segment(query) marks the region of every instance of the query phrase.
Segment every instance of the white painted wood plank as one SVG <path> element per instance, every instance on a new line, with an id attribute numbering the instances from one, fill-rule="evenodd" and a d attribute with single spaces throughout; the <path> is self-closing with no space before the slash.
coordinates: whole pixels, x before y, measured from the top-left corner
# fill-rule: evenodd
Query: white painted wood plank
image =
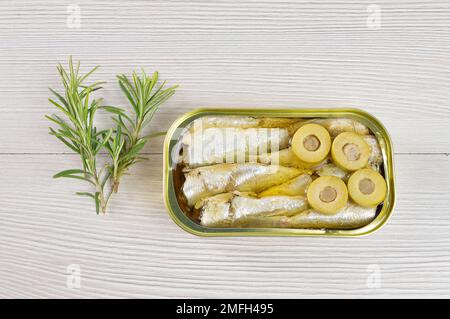
<path id="1" fill-rule="evenodd" d="M 447 213 L 450 202 L 450 163 L 447 155 L 409 155 L 405 153 L 450 153 L 450 85 L 448 81 L 450 70 L 450 3 L 446 1 L 376 1 L 382 11 L 381 30 L 369 30 L 366 25 L 368 1 L 215 1 L 78 1 L 82 14 L 81 29 L 67 29 L 67 3 L 53 0 L 0 1 L 0 168 L 0 297 L 236 297 L 383 297 L 390 296 L 425 297 L 450 296 L 450 218 Z M 295 238 L 197 238 L 182 231 L 168 217 L 162 202 L 161 155 L 152 155 L 151 162 L 138 166 L 124 183 L 107 216 L 95 216 L 91 202 L 71 195 L 84 187 L 75 181 L 56 181 L 51 179 L 53 172 L 77 165 L 77 156 L 59 154 L 67 151 L 48 134 L 43 116 L 53 110 L 47 102 L 47 86 L 58 86 L 55 63 L 66 59 L 71 53 L 87 67 L 103 64 L 95 78 L 109 81 L 103 95 L 109 104 L 124 104 L 114 78 L 115 74 L 142 67 L 159 70 L 162 77 L 182 86 L 178 92 L 156 117 L 152 130 L 165 130 L 181 114 L 198 106 L 257 107 L 360 107 L 378 116 L 392 134 L 397 155 L 398 204 L 392 219 L 379 233 L 359 239 Z M 66 266 L 77 263 L 82 269 L 82 289 L 66 288 Z M 369 289 L 366 284 L 369 264 L 381 267 L 381 289 Z M 161 154 L 162 146 L 159 138 L 145 150 L 154 154 Z"/>
<path id="2" fill-rule="evenodd" d="M 0 88 L 1 93 L 0 142 L 2 153 L 32 153 L 65 152 L 64 148 L 53 141 L 46 131 L 48 124 L 43 115 L 53 111 L 47 100 L 47 87 L 59 85 L 54 64 L 58 61 L 65 61 L 71 53 L 87 67 L 102 63 L 96 78 L 109 81 L 104 93 L 107 103 L 124 105 L 113 75 L 141 67 L 160 70 L 162 77 L 182 86 L 172 100 L 163 107 L 153 129 L 164 130 L 181 114 L 198 106 L 289 107 L 360 107 L 378 116 L 392 134 L 397 153 L 450 153 L 450 140 L 442 137 L 450 135 L 450 85 L 448 79 L 450 71 L 450 3 L 446 1 L 421 2 L 413 1 L 376 1 L 382 10 L 381 30 L 371 30 L 366 27 L 368 1 L 333 1 L 325 2 L 295 1 L 285 2 L 263 1 L 230 1 L 222 2 L 200 1 L 130 1 L 77 1 L 81 9 L 81 29 L 67 29 L 67 4 L 59 1 L 22 1 L 1 1 L 0 8 Z M 155 143 L 147 152 L 161 153 L 161 143 Z"/>
<path id="3" fill-rule="evenodd" d="M 71 155 L 0 155 L 2 171 L 0 217 L 0 297 L 226 297 L 367 297 L 450 297 L 450 218 L 448 211 L 450 192 L 450 159 L 444 155 L 400 155 L 396 157 L 398 200 L 392 219 L 380 231 L 367 237 L 353 239 L 301 238 L 202 238 L 187 234 L 171 221 L 162 202 L 162 161 L 160 155 L 151 155 L 150 161 L 135 168 L 130 176 L 125 179 L 120 194 L 113 200 L 109 215 L 96 217 L 89 199 L 76 197 L 73 193 L 86 187 L 77 181 L 51 179 L 51 175 L 56 171 L 77 166 L 78 159 Z M 77 264 L 81 266 L 82 280 L 80 289 L 66 288 L 66 267 L 70 264 Z M 366 284 L 369 265 L 378 265 L 381 270 L 381 288 L 371 290 Z"/>

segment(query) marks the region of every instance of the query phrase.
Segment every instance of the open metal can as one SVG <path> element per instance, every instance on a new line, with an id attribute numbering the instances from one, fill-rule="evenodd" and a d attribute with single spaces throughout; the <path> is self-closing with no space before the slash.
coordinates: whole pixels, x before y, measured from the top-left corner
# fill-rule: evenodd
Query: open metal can
<path id="1" fill-rule="evenodd" d="M 395 189 L 393 155 L 392 143 L 389 135 L 385 128 L 375 117 L 364 111 L 357 109 L 237 109 L 202 108 L 185 114 L 175 121 L 167 133 L 164 144 L 164 179 L 163 188 L 165 204 L 172 219 L 183 229 L 193 234 L 201 236 L 332 236 L 353 237 L 367 235 L 377 230 L 385 224 L 393 211 L 395 200 Z M 177 143 L 186 129 L 192 121 L 204 116 L 223 116 L 235 115 L 257 117 L 295 118 L 301 119 L 324 118 L 346 118 L 355 120 L 365 125 L 376 138 L 380 147 L 383 160 L 381 168 L 386 182 L 387 190 L 385 200 L 377 209 L 376 217 L 368 224 L 362 227 L 353 229 L 322 229 L 300 228 L 246 228 L 236 227 L 225 228 L 205 227 L 188 217 L 185 210 L 179 200 L 179 194 L 180 190 L 175 179 L 175 172 L 177 164 L 174 160 L 175 156 Z"/>

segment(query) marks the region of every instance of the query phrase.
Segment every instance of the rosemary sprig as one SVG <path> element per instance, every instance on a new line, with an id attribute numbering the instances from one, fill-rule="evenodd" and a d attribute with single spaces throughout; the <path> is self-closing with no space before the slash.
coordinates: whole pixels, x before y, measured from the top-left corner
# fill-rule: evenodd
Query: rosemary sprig
<path id="1" fill-rule="evenodd" d="M 79 61 L 75 67 L 70 57 L 68 73 L 61 64 L 58 64 L 57 69 L 60 75 L 62 83 L 64 87 L 64 94 L 60 94 L 51 88 L 50 90 L 55 96 L 57 100 L 49 98 L 49 101 L 61 111 L 67 119 L 64 119 L 57 115 L 46 116 L 46 118 L 58 125 L 58 129 L 49 128 L 50 134 L 55 136 L 76 153 L 80 155 L 82 165 L 82 169 L 71 169 L 60 172 L 54 175 L 54 178 L 58 178 L 63 177 L 83 180 L 92 184 L 95 188 L 94 193 L 84 192 L 79 192 L 78 195 L 88 196 L 95 200 L 97 214 L 100 210 L 105 213 L 110 194 L 105 194 L 105 185 L 109 177 L 109 171 L 104 168 L 99 170 L 97 167 L 97 155 L 109 140 L 113 132 L 112 129 L 100 131 L 94 126 L 94 119 L 102 99 L 90 99 L 91 93 L 100 89 L 103 82 L 97 82 L 85 86 L 84 81 L 99 67 L 97 66 L 84 75 L 79 74 L 80 65 Z"/>
<path id="2" fill-rule="evenodd" d="M 143 136 L 142 131 L 150 122 L 159 106 L 175 93 L 176 85 L 163 90 L 165 82 L 158 86 L 158 73 L 154 72 L 152 77 L 146 75 L 143 70 L 141 78 L 134 71 L 131 83 L 125 75 L 117 75 L 120 87 L 132 106 L 133 112 L 129 116 L 124 109 L 118 107 L 101 105 L 102 99 L 90 99 L 90 93 L 100 89 L 103 82 L 96 82 L 86 86 L 84 82 L 99 66 L 92 69 L 84 75 L 79 74 L 80 62 L 75 67 L 70 56 L 68 73 L 60 63 L 57 68 L 64 88 L 64 94 L 57 93 L 54 89 L 49 89 L 57 98 L 48 100 L 65 115 L 66 119 L 54 114 L 45 117 L 58 125 L 57 129 L 49 128 L 50 134 L 55 136 L 74 152 L 80 155 L 82 169 L 70 169 L 55 174 L 54 178 L 64 177 L 83 180 L 93 185 L 95 192 L 76 192 L 77 195 L 88 196 L 94 199 L 97 215 L 100 211 L 105 214 L 110 197 L 113 193 L 117 192 L 121 178 L 133 164 L 143 159 L 139 154 L 151 136 L 165 134 L 159 133 L 148 136 Z M 112 119 L 116 122 L 117 128 L 98 131 L 94 124 L 95 112 L 101 108 L 115 115 Z M 97 156 L 104 147 L 110 156 L 110 162 L 97 169 Z"/>
<path id="3" fill-rule="evenodd" d="M 149 124 L 158 108 L 163 103 L 175 93 L 176 86 L 174 86 L 164 89 L 165 82 L 158 86 L 158 72 L 154 72 L 152 76 L 147 75 L 143 70 L 140 77 L 135 71 L 131 76 L 132 80 L 131 82 L 126 75 L 122 74 L 117 76 L 118 82 L 121 89 L 132 107 L 133 111 L 131 115 L 127 115 L 123 109 L 115 107 L 104 107 L 104 109 L 114 114 L 113 120 L 116 122 L 117 126 L 115 133 L 105 145 L 110 155 L 112 163 L 110 170 L 113 191 L 117 193 L 121 177 L 126 174 L 130 166 L 143 159 L 139 154 L 149 139 L 156 135 L 166 134 L 164 133 L 158 133 L 148 136 L 142 135 L 143 129 Z"/>

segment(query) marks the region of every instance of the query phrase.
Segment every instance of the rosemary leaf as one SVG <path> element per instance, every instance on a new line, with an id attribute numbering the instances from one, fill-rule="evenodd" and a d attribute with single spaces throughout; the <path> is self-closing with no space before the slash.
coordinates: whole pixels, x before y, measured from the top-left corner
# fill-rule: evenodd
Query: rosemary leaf
<path id="1" fill-rule="evenodd" d="M 95 67 L 84 75 L 79 74 L 80 65 L 79 61 L 74 67 L 71 56 L 69 59 L 69 69 L 67 72 L 60 63 L 57 68 L 64 90 L 62 94 L 53 89 L 49 89 L 59 102 L 59 103 L 50 98 L 49 100 L 66 118 L 64 119 L 57 115 L 46 116 L 50 121 L 58 125 L 59 129 L 49 128 L 50 134 L 55 136 L 74 152 L 79 154 L 83 169 L 76 169 L 66 170 L 54 175 L 55 179 L 62 177 L 83 180 L 93 185 L 95 189 L 95 194 L 93 198 L 95 202 L 97 212 L 101 211 L 106 213 L 106 209 L 110 195 L 105 193 L 105 186 L 102 182 L 104 178 L 98 171 L 96 155 L 108 141 L 114 131 L 111 129 L 103 134 L 97 134 L 97 130 L 94 124 L 94 119 L 96 112 L 101 100 L 91 99 L 91 93 L 101 88 L 99 85 L 105 82 L 97 82 L 87 85 L 83 82 L 99 67 Z M 107 176 L 109 179 L 109 172 Z"/>
<path id="2" fill-rule="evenodd" d="M 62 94 L 50 88 L 51 92 L 56 99 L 48 98 L 49 102 L 59 110 L 63 116 L 55 114 L 44 116 L 58 127 L 49 127 L 49 133 L 53 135 L 74 152 L 79 154 L 82 168 L 65 170 L 54 175 L 54 178 L 68 178 L 86 181 L 93 186 L 93 192 L 76 192 L 77 195 L 89 197 L 94 200 L 97 214 L 106 212 L 107 206 L 112 194 L 118 190 L 120 179 L 133 164 L 146 158 L 139 155 L 150 137 L 165 134 L 159 133 L 143 136 L 142 131 L 148 125 L 159 106 L 175 93 L 176 86 L 164 88 L 165 82 L 158 86 L 158 72 L 154 72 L 150 78 L 143 70 L 141 76 L 134 72 L 129 80 L 127 76 L 122 74 L 117 76 L 119 86 L 132 107 L 132 114 L 127 114 L 126 110 L 116 106 L 102 105 L 102 98 L 95 99 L 91 97 L 92 93 L 102 88 L 103 81 L 99 81 L 86 85 L 85 80 L 98 69 L 98 65 L 83 75 L 80 74 L 80 61 L 74 65 L 70 56 L 67 70 L 59 63 L 57 67 L 63 88 Z M 94 126 L 97 109 L 102 109 L 113 115 L 112 119 L 116 124 L 116 128 L 99 130 Z M 99 168 L 97 162 L 97 157 L 102 149 L 106 150 L 110 158 L 109 162 Z"/>
<path id="3" fill-rule="evenodd" d="M 116 148 L 111 149 L 110 153 L 113 164 L 110 169 L 111 173 L 111 181 L 114 192 L 117 192 L 121 177 L 126 174 L 128 170 L 133 164 L 142 159 L 139 155 L 147 142 L 149 137 L 142 135 L 142 131 L 148 125 L 159 106 L 174 94 L 177 86 L 173 86 L 168 88 L 164 88 L 165 82 L 158 86 L 158 72 L 155 71 L 150 77 L 143 70 L 140 76 L 134 71 L 131 76 L 131 82 L 126 75 L 122 74 L 117 76 L 119 86 L 132 107 L 132 114 L 128 115 L 121 109 L 115 108 L 105 108 L 105 110 L 117 116 L 113 118 L 117 125 L 115 135 L 112 140 Z M 126 119 L 127 123 L 122 120 Z"/>

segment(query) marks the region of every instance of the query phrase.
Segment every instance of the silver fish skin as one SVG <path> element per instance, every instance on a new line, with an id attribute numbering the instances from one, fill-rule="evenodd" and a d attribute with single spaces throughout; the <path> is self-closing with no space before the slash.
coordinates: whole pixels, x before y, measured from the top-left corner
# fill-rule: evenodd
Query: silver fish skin
<path id="1" fill-rule="evenodd" d="M 339 178 L 345 181 L 347 181 L 350 176 L 350 173 L 331 163 L 327 163 L 321 167 L 316 171 L 316 174 L 320 176 L 334 176 Z"/>
<path id="2" fill-rule="evenodd" d="M 326 128 L 329 132 L 332 138 L 336 137 L 338 134 L 345 132 L 354 132 L 361 135 L 366 135 L 370 134 L 370 130 L 363 124 L 355 120 L 347 118 L 317 118 L 319 119 L 314 119 L 310 122 L 320 124 Z"/>
<path id="3" fill-rule="evenodd" d="M 201 225 L 209 227 L 223 227 L 237 224 L 241 221 L 251 216 L 280 216 L 278 215 L 290 216 L 305 210 L 308 206 L 307 202 L 304 196 L 282 196 L 282 195 L 259 198 L 243 193 L 234 192 L 230 193 L 221 194 L 204 199 L 200 217 Z"/>
<path id="4" fill-rule="evenodd" d="M 273 164 L 291 167 L 304 168 L 308 166 L 300 160 L 293 152 L 291 147 L 278 151 L 261 154 L 258 157 L 258 162 L 266 164 Z"/>
<path id="5" fill-rule="evenodd" d="M 383 162 L 382 152 L 379 144 L 376 137 L 373 135 L 365 135 L 364 139 L 370 147 L 371 149 L 371 153 L 368 162 L 368 166 L 378 172 L 380 171 L 380 168 Z"/>
<path id="6" fill-rule="evenodd" d="M 208 128 L 185 133 L 180 142 L 182 146 L 183 153 L 182 160 L 185 165 L 189 167 L 195 167 L 223 163 L 231 163 L 256 162 L 258 154 L 269 152 L 277 151 L 288 147 L 290 138 L 289 131 L 285 128 L 249 128 L 231 127 L 221 128 Z"/>
<path id="7" fill-rule="evenodd" d="M 233 219 L 231 212 L 231 200 L 233 197 L 233 193 L 224 193 L 209 197 L 201 201 L 200 205 L 202 209 L 200 216 L 200 223 L 204 226 L 216 227 L 218 225 L 223 225 L 222 227 L 228 226 L 232 223 Z"/>
<path id="8" fill-rule="evenodd" d="M 301 163 L 293 157 L 289 157 L 289 151 L 284 150 L 289 147 L 290 137 L 302 126 L 307 123 L 316 123 L 324 126 L 333 138 L 343 132 L 353 132 L 363 135 L 370 134 L 369 128 L 355 120 L 347 118 L 322 118 L 307 120 L 302 120 L 290 118 L 256 118 L 248 116 L 206 116 L 194 121 L 189 128 L 183 135 L 179 143 L 183 150 L 182 162 L 189 167 L 194 167 L 222 163 L 250 162 L 259 160 L 261 162 L 272 162 L 274 157 L 267 154 L 279 152 L 279 157 L 287 161 L 289 166 L 300 167 Z"/>
<path id="9" fill-rule="evenodd" d="M 182 188 L 183 193 L 187 200 L 189 206 L 195 205 L 198 201 L 210 196 L 231 191 L 252 192 L 258 193 L 272 186 L 280 184 L 297 176 L 302 174 L 302 170 L 274 165 L 267 165 L 256 163 L 245 163 L 241 164 L 219 164 L 195 168 L 186 170 L 185 175 L 185 181 Z"/>
<path id="10" fill-rule="evenodd" d="M 297 228 L 320 229 L 352 229 L 362 227 L 370 223 L 376 216 L 377 208 L 365 208 L 350 202 L 349 202 L 346 207 L 336 214 L 330 215 L 322 214 L 312 209 L 290 216 L 249 217 L 241 220 L 232 227 L 284 228 Z"/>
<path id="11" fill-rule="evenodd" d="M 367 126 L 355 120 L 348 118 L 316 118 L 307 120 L 300 121 L 289 126 L 289 130 L 292 135 L 295 131 L 304 125 L 310 123 L 314 123 L 322 125 L 329 132 L 331 137 L 334 138 L 341 133 L 346 132 L 354 132 L 361 135 L 367 135 L 371 133 Z"/>
<path id="12" fill-rule="evenodd" d="M 291 118 L 280 118 L 244 116 L 238 115 L 208 115 L 199 118 L 195 120 L 189 125 L 189 129 L 193 132 L 195 128 L 201 126 L 203 129 L 212 127 L 219 128 L 229 128 L 233 127 L 238 128 L 276 128 L 287 127 L 299 121 L 299 119 Z"/>
<path id="13" fill-rule="evenodd" d="M 308 187 L 312 181 L 312 177 L 308 174 L 302 174 L 288 181 L 278 185 L 269 188 L 258 194 L 258 198 L 259 197 L 278 195 L 286 195 L 290 196 L 305 195 Z"/>
<path id="14" fill-rule="evenodd" d="M 318 169 L 331 160 L 328 158 L 319 163 L 315 164 L 309 164 L 301 161 L 295 154 L 292 149 L 292 147 L 288 147 L 279 151 L 269 153 L 265 153 L 258 156 L 258 162 L 265 164 L 279 165 L 289 167 L 293 167 L 301 169 L 308 171 L 313 171 Z"/>

